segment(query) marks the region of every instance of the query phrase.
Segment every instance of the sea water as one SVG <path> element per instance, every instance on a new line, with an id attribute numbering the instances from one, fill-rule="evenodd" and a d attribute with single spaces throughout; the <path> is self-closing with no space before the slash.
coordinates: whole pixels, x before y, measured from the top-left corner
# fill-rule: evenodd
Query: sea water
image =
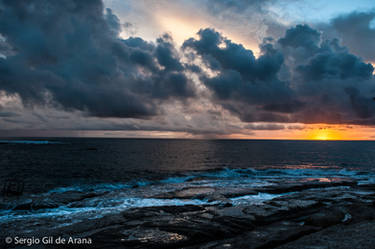
<path id="1" fill-rule="evenodd" d="M 194 199 L 158 198 L 161 194 L 192 187 L 223 188 L 259 188 L 276 185 L 286 181 L 334 181 L 338 179 L 354 179 L 363 184 L 374 181 L 375 142 L 365 141 L 278 141 L 244 140 L 170 140 L 148 139 L 112 139 L 66 138 L 62 139 L 34 139 L 0 140 L 0 184 L 10 182 L 23 184 L 23 194 L 17 197 L 3 197 L 0 207 L 0 223 L 19 222 L 42 219 L 56 220 L 55 227 L 91 219 L 137 207 L 189 205 L 217 205 L 218 200 Z M 261 205 L 263 201 L 269 200 L 280 195 L 259 192 L 259 193 L 229 198 L 233 205 L 254 204 Z M 43 203 L 43 208 L 33 208 L 34 203 L 28 208 L 21 208 L 36 199 Z"/>

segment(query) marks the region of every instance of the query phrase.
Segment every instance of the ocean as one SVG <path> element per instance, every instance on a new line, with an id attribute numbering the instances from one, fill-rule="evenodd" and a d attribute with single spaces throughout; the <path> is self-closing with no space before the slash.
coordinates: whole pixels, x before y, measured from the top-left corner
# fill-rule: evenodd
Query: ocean
<path id="1" fill-rule="evenodd" d="M 285 182 L 332 182 L 344 179 L 354 179 L 362 184 L 375 182 L 375 142 L 369 141 L 287 141 L 265 140 L 190 140 L 168 139 L 123 139 L 91 138 L 33 138 L 12 140 L 6 139 L 0 140 L 0 180 L 3 190 L 2 200 L 0 204 L 0 225 L 13 223 L 22 224 L 22 229 L 39 229 L 35 224 L 48 220 L 48 228 L 59 227 L 88 219 L 92 219 L 136 207 L 217 204 L 217 200 L 211 200 L 199 198 L 160 198 L 163 194 L 174 191 L 193 187 L 222 188 L 251 188 L 281 184 Z M 258 193 L 253 195 L 238 196 L 230 199 L 233 204 L 244 203 L 260 204 L 265 200 L 273 199 L 278 194 Z M 18 196 L 9 196 L 4 192 L 10 183 L 23 186 L 22 194 Z"/>

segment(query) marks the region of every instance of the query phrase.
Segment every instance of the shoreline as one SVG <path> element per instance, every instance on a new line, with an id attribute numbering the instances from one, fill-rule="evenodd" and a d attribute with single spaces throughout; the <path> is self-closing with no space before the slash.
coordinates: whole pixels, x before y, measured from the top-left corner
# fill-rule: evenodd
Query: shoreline
<path id="1" fill-rule="evenodd" d="M 188 187 L 149 197 L 162 200 L 209 200 L 208 204 L 155 206 L 131 208 L 120 212 L 107 214 L 102 217 L 96 217 L 72 224 L 51 229 L 47 226 L 48 218 L 36 221 L 30 220 L 29 223 L 11 222 L 3 224 L 3 228 L 6 232 L 4 236 L 38 237 L 51 236 L 55 237 L 68 236 L 75 238 L 88 238 L 92 239 L 92 244 L 78 244 L 83 248 L 240 248 L 305 248 L 301 245 L 322 246 L 318 248 L 345 248 L 346 240 L 338 239 L 340 234 L 363 226 L 366 231 L 375 226 L 375 184 L 363 184 L 359 185 L 357 181 L 350 179 L 333 179 L 332 181 L 286 182 L 280 179 L 277 185 L 249 188 L 238 188 Z M 13 248 L 53 248 L 58 245 L 41 245 L 17 246 Z M 356 234 L 357 239 L 353 239 L 353 248 L 366 248 L 364 242 L 355 246 L 356 241 L 360 243 L 359 236 L 364 238 L 365 234 Z M 19 234 L 19 230 L 28 231 L 39 222 L 40 228 L 32 232 Z M 320 233 L 326 236 L 327 244 L 313 237 Z M 94 196 L 76 196 L 77 205 L 83 200 Z M 256 196 L 270 195 L 271 199 L 264 198 L 256 202 Z M 76 243 L 63 248 L 78 248 Z M 327 235 L 325 231 L 331 231 Z M 4 245 L 9 247 L 13 245 Z"/>

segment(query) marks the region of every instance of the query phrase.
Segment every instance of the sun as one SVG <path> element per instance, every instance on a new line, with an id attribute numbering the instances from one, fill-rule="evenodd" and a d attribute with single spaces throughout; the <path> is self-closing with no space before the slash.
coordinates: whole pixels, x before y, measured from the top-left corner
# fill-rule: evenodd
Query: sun
<path id="1" fill-rule="evenodd" d="M 327 133 L 328 132 L 320 132 L 313 138 L 316 140 L 329 140 L 330 137 L 329 136 Z"/>
<path id="2" fill-rule="evenodd" d="M 321 129 L 315 129 L 311 131 L 308 137 L 308 139 L 315 140 L 324 140 L 322 141 L 329 140 L 341 140 L 342 138 L 342 137 L 338 131 L 333 129 L 327 129 L 323 128 Z"/>

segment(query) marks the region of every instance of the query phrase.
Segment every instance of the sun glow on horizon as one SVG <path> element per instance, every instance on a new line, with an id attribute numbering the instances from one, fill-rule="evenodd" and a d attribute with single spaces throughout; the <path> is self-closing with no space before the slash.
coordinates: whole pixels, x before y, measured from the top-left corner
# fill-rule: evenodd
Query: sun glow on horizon
<path id="1" fill-rule="evenodd" d="M 285 124 L 283 129 L 267 130 L 260 130 L 246 131 L 248 132 L 252 132 L 252 134 L 237 134 L 229 136 L 229 138 L 238 139 L 255 139 L 288 140 L 314 140 L 318 141 L 337 140 L 343 140 L 347 141 L 358 140 L 375 140 L 375 127 L 370 126 L 352 125 L 324 124 L 302 124 L 294 123 L 289 126 Z"/>
<path id="2" fill-rule="evenodd" d="M 309 133 L 308 139 L 311 140 L 342 140 L 342 135 L 337 131 L 328 129 L 320 128 L 322 129 L 314 130 L 312 131 L 310 135 Z"/>
<path id="3" fill-rule="evenodd" d="M 297 131 L 289 135 L 294 136 L 299 138 L 297 139 L 312 140 L 319 140 L 323 141 L 332 140 L 373 140 L 374 138 L 370 135 L 375 131 L 373 127 L 369 127 L 357 125 L 332 125 L 317 124 L 313 125 L 307 125 L 304 130 L 300 131 L 301 132 Z"/>

